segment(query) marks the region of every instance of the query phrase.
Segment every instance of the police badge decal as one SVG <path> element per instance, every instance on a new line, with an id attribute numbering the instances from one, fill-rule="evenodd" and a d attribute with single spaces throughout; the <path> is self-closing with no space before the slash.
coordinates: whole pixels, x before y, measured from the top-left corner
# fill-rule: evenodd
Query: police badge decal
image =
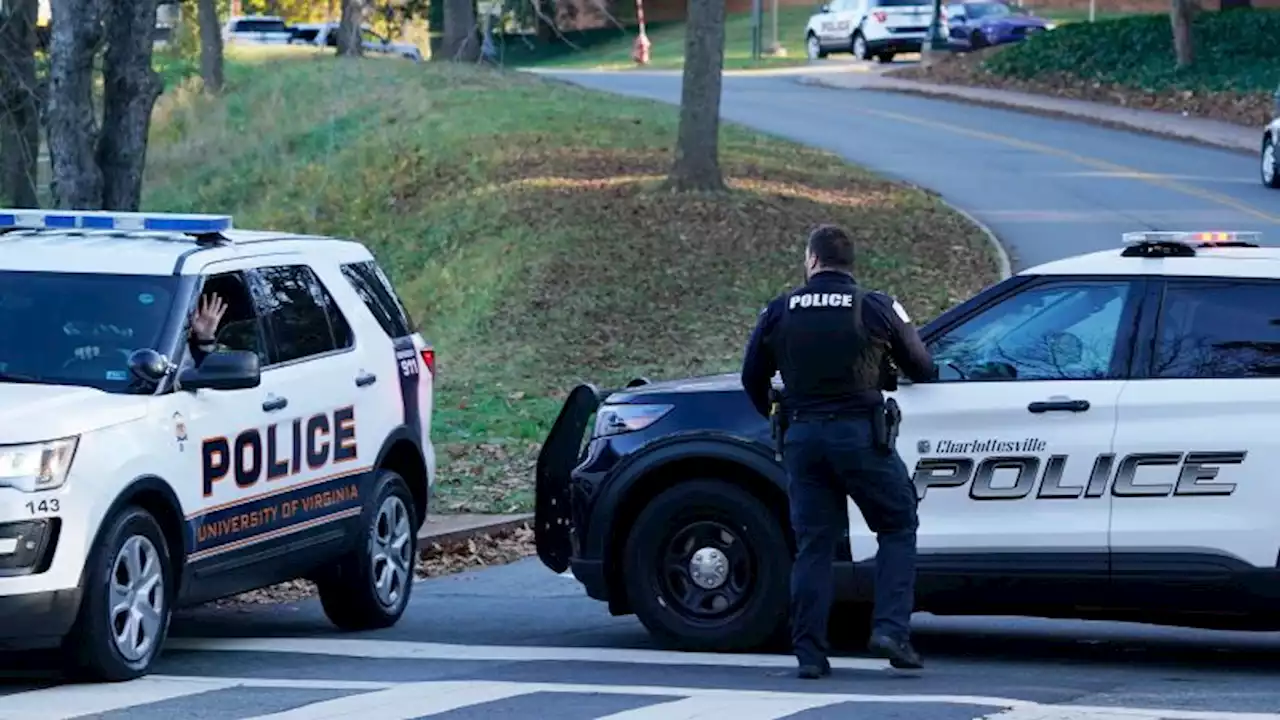
<path id="1" fill-rule="evenodd" d="M 188 438 L 185 422 L 183 417 L 180 412 L 175 412 L 172 417 L 174 425 L 174 435 L 180 452 L 184 452 L 184 445 Z"/>

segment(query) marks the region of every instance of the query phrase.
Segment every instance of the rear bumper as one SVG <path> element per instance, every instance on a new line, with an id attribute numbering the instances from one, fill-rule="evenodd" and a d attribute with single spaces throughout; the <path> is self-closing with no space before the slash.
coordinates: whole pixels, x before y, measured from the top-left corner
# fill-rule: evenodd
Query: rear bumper
<path id="1" fill-rule="evenodd" d="M 873 54 L 890 52 L 897 53 L 913 53 L 922 51 L 926 36 L 911 36 L 894 37 L 896 36 L 866 40 L 868 51 Z"/>

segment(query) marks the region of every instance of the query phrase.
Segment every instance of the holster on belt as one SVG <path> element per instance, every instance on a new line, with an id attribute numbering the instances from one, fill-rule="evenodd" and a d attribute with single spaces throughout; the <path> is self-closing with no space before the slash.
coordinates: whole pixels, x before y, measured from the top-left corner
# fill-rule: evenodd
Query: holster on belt
<path id="1" fill-rule="evenodd" d="M 895 449 L 901 421 L 901 411 L 894 398 L 887 398 L 882 407 L 872 413 L 873 441 L 876 449 L 882 453 L 887 454 Z"/>
<path id="2" fill-rule="evenodd" d="M 775 452 L 775 460 L 781 462 L 783 458 L 783 446 L 787 423 L 786 415 L 783 407 L 781 394 L 775 389 L 771 389 L 769 396 L 771 407 L 770 417 L 771 435 L 774 442 Z"/>

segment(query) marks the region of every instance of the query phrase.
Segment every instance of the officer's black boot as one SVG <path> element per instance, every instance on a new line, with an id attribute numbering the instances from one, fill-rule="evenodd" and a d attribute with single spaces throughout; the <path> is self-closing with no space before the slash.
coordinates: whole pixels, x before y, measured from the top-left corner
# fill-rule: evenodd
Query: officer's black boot
<path id="1" fill-rule="evenodd" d="M 871 637 L 868 648 L 874 653 L 889 660 L 892 667 L 899 669 L 923 669 L 923 663 L 921 658 L 908 640 L 897 640 L 883 634 L 876 634 Z"/>
<path id="2" fill-rule="evenodd" d="M 805 664 L 800 665 L 797 672 L 797 677 L 804 679 L 817 679 L 831 674 L 832 669 L 829 661 L 824 659 L 821 665 Z"/>

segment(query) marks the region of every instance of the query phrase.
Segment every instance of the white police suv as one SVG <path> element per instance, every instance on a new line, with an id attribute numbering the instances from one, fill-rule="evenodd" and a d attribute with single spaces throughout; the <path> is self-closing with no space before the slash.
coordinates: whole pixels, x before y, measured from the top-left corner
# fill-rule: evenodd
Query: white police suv
<path id="1" fill-rule="evenodd" d="M 902 383 L 892 394 L 903 410 L 897 445 L 919 499 L 916 609 L 939 615 L 1006 615 L 1109 619 L 1237 629 L 1280 629 L 1280 482 L 1273 478 L 1280 461 L 1275 421 L 1280 415 L 1280 248 L 1255 246 L 1256 233 L 1137 233 L 1115 249 L 1072 257 L 1023 270 L 939 315 L 919 329 L 941 372 L 934 382 Z M 662 645 L 707 651 L 739 650 L 763 645 L 785 625 L 792 544 L 785 471 L 775 457 L 770 424 L 754 412 L 736 374 L 651 383 L 641 378 L 612 391 L 584 384 L 570 392 L 537 460 L 536 532 L 539 557 L 555 573 L 571 569 L 590 597 L 607 602 L 611 614 L 635 613 Z M 848 540 L 839 542 L 833 569 L 843 631 L 866 633 L 874 596 L 876 536 L 849 502 Z"/>
<path id="2" fill-rule="evenodd" d="M 89 679 L 121 680 L 145 674 L 159 653 L 173 609 L 296 578 L 313 579 L 328 617 L 343 630 L 386 627 L 400 619 L 411 592 L 417 533 L 425 517 L 436 464 L 430 433 L 435 352 L 419 335 L 371 253 L 358 242 L 285 233 L 239 231 L 225 216 L 0 210 L 0 647 L 62 647 L 70 669 Z M 192 317 L 203 306 L 221 309 L 213 352 L 197 351 L 188 339 Z"/>

